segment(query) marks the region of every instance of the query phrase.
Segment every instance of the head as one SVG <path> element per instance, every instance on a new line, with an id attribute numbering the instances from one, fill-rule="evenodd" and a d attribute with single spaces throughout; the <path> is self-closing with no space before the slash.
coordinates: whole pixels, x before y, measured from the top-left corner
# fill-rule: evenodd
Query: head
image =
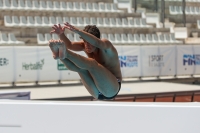
<path id="1" fill-rule="evenodd" d="M 89 25 L 85 26 L 86 27 L 82 30 L 84 31 L 91 34 L 100 39 L 100 32 L 98 28 L 94 25 Z M 83 39 L 85 47 L 85 51 L 88 53 L 91 53 L 95 51 L 96 49 L 97 48 L 86 41 L 84 40 Z"/>

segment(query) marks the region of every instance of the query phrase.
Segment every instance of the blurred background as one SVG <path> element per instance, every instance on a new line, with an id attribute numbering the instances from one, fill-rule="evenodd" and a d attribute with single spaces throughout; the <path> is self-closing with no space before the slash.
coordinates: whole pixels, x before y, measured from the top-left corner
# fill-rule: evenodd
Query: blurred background
<path id="1" fill-rule="evenodd" d="M 96 100 L 87 91 L 82 84 L 77 73 L 67 70 L 60 60 L 53 60 L 51 51 L 48 46 L 49 39 L 60 39 L 56 34 L 50 34 L 51 28 L 54 24 L 59 24 L 63 25 L 64 22 L 68 22 L 82 30 L 87 25 L 96 25 L 100 30 L 101 34 L 101 38 L 106 38 L 111 41 L 118 51 L 120 64 L 123 77 L 121 90 L 119 94 L 113 101 L 146 102 L 187 102 L 200 101 L 199 85 L 200 69 L 200 29 L 200 0 L 100 0 L 70 0 L 66 1 L 62 0 L 0 0 L 0 98 L 40 100 L 66 100 L 91 101 Z M 65 35 L 72 41 L 79 41 L 79 35 L 73 33 L 65 29 Z M 84 56 L 84 52 L 76 52 Z"/>

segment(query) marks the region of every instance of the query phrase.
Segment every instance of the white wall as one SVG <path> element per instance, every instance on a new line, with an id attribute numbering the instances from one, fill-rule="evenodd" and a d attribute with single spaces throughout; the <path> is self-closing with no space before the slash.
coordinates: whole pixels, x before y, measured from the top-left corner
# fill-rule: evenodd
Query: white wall
<path id="1" fill-rule="evenodd" d="M 200 121 L 200 104 L 198 103 L 133 103 L 106 102 L 102 102 L 98 101 L 94 102 L 67 102 L 27 101 L 0 101 L 0 132 L 3 133 L 135 133 L 199 133 L 200 127 L 199 125 Z"/>
<path id="2" fill-rule="evenodd" d="M 191 45 L 160 45 L 138 46 L 115 46 L 118 52 L 121 69 L 123 78 L 153 77 L 162 76 L 168 76 L 172 77 L 176 75 L 179 76 L 183 76 L 200 75 L 200 47 L 197 45 Z M 0 83 L 23 82 L 34 82 L 39 81 L 43 82 L 48 81 L 69 80 L 80 80 L 79 75 L 75 72 L 69 70 L 58 60 L 54 60 L 51 52 L 48 47 L 37 46 L 27 47 L 17 46 L 15 47 L 0 47 Z M 83 51 L 78 53 L 82 55 L 86 56 Z"/>

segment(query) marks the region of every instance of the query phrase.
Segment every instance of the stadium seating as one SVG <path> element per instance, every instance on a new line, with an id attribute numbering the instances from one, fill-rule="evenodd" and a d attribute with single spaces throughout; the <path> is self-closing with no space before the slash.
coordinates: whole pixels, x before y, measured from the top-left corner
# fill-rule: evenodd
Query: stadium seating
<path id="1" fill-rule="evenodd" d="M 200 20 L 197 20 L 197 28 L 200 29 Z"/>
<path id="2" fill-rule="evenodd" d="M 19 21 L 19 26 L 22 27 L 25 25 L 28 25 L 27 21 L 25 17 L 26 16 L 20 16 L 20 21 L 19 19 L 20 23 Z"/>
<path id="3" fill-rule="evenodd" d="M 14 34 L 13 33 L 9 33 L 8 36 L 9 44 L 26 44 L 22 41 L 19 41 L 16 39 Z"/>
<path id="4" fill-rule="evenodd" d="M 84 26 L 89 24 L 96 25 L 99 27 L 118 27 L 122 26 L 124 28 L 131 28 L 129 27 L 138 28 L 151 28 L 154 26 L 148 25 L 146 24 L 146 20 L 142 18 L 131 18 L 133 17 L 126 19 L 127 18 L 122 18 L 122 24 L 120 18 L 98 18 L 90 17 L 92 18 L 84 17 L 85 18 L 79 17 L 63 17 L 63 21 L 62 22 L 62 18 L 58 17 L 56 18 L 50 15 L 48 19 L 46 16 L 39 17 L 41 16 L 35 16 L 33 21 L 32 17 L 28 16 L 27 18 L 23 16 L 20 16 L 20 21 L 19 18 L 16 16 L 12 16 L 12 20 L 10 17 L 11 16 L 4 16 L 4 20 L 5 26 L 12 27 L 16 27 L 20 25 L 20 26 L 27 27 L 28 24 L 30 28 L 33 27 L 43 28 L 46 27 L 50 27 L 54 24 L 59 23 L 63 24 L 63 22 L 69 22 L 75 26 L 83 27 Z M 25 23 L 27 22 L 27 19 L 29 23 Z"/>
<path id="5" fill-rule="evenodd" d="M 104 33 L 102 33 L 101 36 L 101 38 L 108 39 L 108 35 Z"/>
<path id="6" fill-rule="evenodd" d="M 32 10 L 32 2 L 27 0 L 25 1 L 25 5 L 24 9 L 28 11 L 31 10 Z"/>
<path id="7" fill-rule="evenodd" d="M 184 0 L 187 2 L 200 2 L 199 0 Z M 178 2 L 182 2 L 182 0 L 164 0 L 167 1 Z"/>
<path id="8" fill-rule="evenodd" d="M 54 12 L 53 2 L 51 1 L 47 1 L 46 4 L 46 10 L 48 11 L 52 11 L 53 10 Z M 56 11 L 56 10 L 55 9 L 55 11 Z"/>
<path id="9" fill-rule="evenodd" d="M 40 16 L 35 16 L 34 19 L 35 21 L 34 26 L 39 28 L 42 27 L 40 28 L 44 27 L 44 25 Z"/>
<path id="10" fill-rule="evenodd" d="M 34 10 L 39 11 L 40 9 L 39 2 L 35 0 L 33 0 L 32 3 L 32 8 L 29 8 L 34 11 Z"/>
<path id="11" fill-rule="evenodd" d="M 128 39 L 126 34 L 122 33 L 121 36 L 121 40 L 122 44 L 127 43 L 128 43 Z"/>
<path id="12" fill-rule="evenodd" d="M 45 42 L 47 42 L 52 39 L 52 37 L 50 33 L 46 33 L 45 36 Z"/>
<path id="13" fill-rule="evenodd" d="M 180 43 L 182 43 L 182 42 L 175 39 L 175 34 L 172 33 L 168 34 L 159 34 L 161 35 L 153 34 L 126 34 L 122 33 L 122 34 L 117 33 L 113 34 L 108 34 L 102 33 L 101 36 L 101 38 L 109 39 L 113 44 L 118 44 L 122 45 L 131 44 L 155 44 L 153 43 L 162 44 Z M 54 33 L 51 38 L 51 35 L 46 33 L 44 38 L 42 34 L 38 34 L 37 36 L 38 44 L 47 44 L 49 39 L 60 39 Z M 69 39 L 71 41 L 80 41 L 79 35 L 78 34 L 74 34 L 68 33 L 66 35 Z M 49 37 L 46 37 L 47 36 Z"/>
<path id="14" fill-rule="evenodd" d="M 97 9 L 93 9 L 92 3 L 88 3 L 87 1 L 86 6 L 86 11 L 88 12 L 92 12 L 94 11 L 98 12 L 98 10 Z"/>
<path id="15" fill-rule="evenodd" d="M 72 2 L 66 2 L 67 7 L 67 11 L 77 11 L 75 10 L 74 10 Z"/>
<path id="16" fill-rule="evenodd" d="M 49 19 L 49 26 L 52 26 L 57 23 L 56 20 L 56 18 L 52 16 L 50 16 Z"/>
<path id="17" fill-rule="evenodd" d="M 54 40 L 58 40 L 59 38 L 56 34 L 52 34 L 52 35 L 48 33 L 47 33 L 44 35 L 40 33 L 37 33 L 37 43 L 40 44 L 48 44 L 49 40 L 54 39 Z"/>
<path id="18" fill-rule="evenodd" d="M 190 15 L 200 15 L 200 11 L 199 7 L 190 6 L 186 6 L 185 9 L 185 14 Z M 171 15 L 174 15 L 183 14 L 182 7 L 180 6 L 169 6 L 169 11 Z"/>
<path id="19" fill-rule="evenodd" d="M 89 25 L 90 23 L 90 18 L 86 17 L 84 17 L 83 20 L 84 25 Z M 95 20 L 92 18 L 91 17 L 92 21 L 91 20 L 92 24 L 96 24 L 93 22 Z"/>
<path id="20" fill-rule="evenodd" d="M 8 36 L 4 33 L 1 33 L 0 36 L 0 44 L 9 44 Z"/>
<path id="21" fill-rule="evenodd" d="M 7 31 L 12 31 L 12 28 L 16 28 L 18 32 L 14 33 L 14 34 L 27 41 L 26 45 L 33 45 L 42 44 L 47 45 L 49 38 L 59 39 L 56 35 L 45 34 L 50 32 L 50 28 L 55 24 L 59 24 L 64 25 L 64 22 L 68 22 L 81 29 L 86 25 L 97 25 L 101 32 L 102 37 L 109 39 L 114 44 L 124 44 L 122 45 L 131 44 L 153 44 L 184 43 L 182 42 L 192 34 L 190 33 L 195 31 L 195 25 L 197 30 L 200 26 L 200 18 L 194 17 L 196 23 L 193 23 L 194 30 L 192 31 L 190 23 L 186 26 L 189 28 L 179 27 L 180 23 L 174 22 L 178 17 L 174 16 L 179 14 L 179 19 L 183 12 L 181 5 L 182 0 L 166 0 L 166 18 L 164 18 L 169 20 L 161 24 L 161 14 L 158 12 L 151 12 L 148 7 L 144 8 L 145 6 L 141 7 L 137 7 L 137 11 L 131 13 L 127 13 L 124 9 L 118 7 L 118 3 L 103 0 L 102 2 L 98 2 L 93 0 L 87 1 L 69 1 L 31 0 L 0 0 L 0 10 L 2 10 L 2 21 L 1 26 L 5 29 L 1 32 L 6 34 L 10 32 Z M 185 11 L 189 21 L 192 15 L 199 15 L 200 11 L 198 4 L 186 4 Z M 80 40 L 79 36 L 66 31 L 66 35 L 71 40 L 76 41 Z M 189 3 L 199 2 L 199 0 L 185 0 Z M 9 42 L 9 35 L 7 41 L 5 42 Z M 3 40 L 6 40 L 6 35 Z"/>
<path id="22" fill-rule="evenodd" d="M 10 0 L 12 1 L 4 0 L 0 0 L 1 9 L 4 10 L 19 10 L 26 11 L 24 10 L 47 11 L 51 12 L 54 11 L 58 11 L 63 12 L 61 11 L 78 12 L 117 12 L 123 12 L 123 10 L 119 10 L 116 3 L 106 3 L 100 2 L 99 4 L 90 2 L 71 2 L 59 1 L 61 2 L 55 1 L 49 1 L 37 0 L 33 0 L 32 2 L 29 0 L 25 0 L 25 2 L 22 0 Z"/>
<path id="23" fill-rule="evenodd" d="M 152 35 L 150 34 L 146 34 L 146 41 L 149 43 L 153 43 Z"/>
<path id="24" fill-rule="evenodd" d="M 39 33 L 37 33 L 37 40 L 38 44 L 47 44 L 48 43 L 45 39 L 43 35 Z"/>
<path id="25" fill-rule="evenodd" d="M 18 44 L 18 45 L 21 44 L 26 44 L 22 41 L 19 41 L 16 39 L 14 34 L 12 33 L 8 33 L 8 37 L 7 34 L 3 33 L 0 33 L 0 45 L 5 45 Z"/>
<path id="26" fill-rule="evenodd" d="M 53 1 L 53 8 L 52 6 L 54 12 L 55 11 L 63 11 L 59 9 L 61 9 L 60 3 L 57 1 Z M 62 3 L 61 2 L 61 4 L 62 4 Z"/>
<path id="27" fill-rule="evenodd" d="M 34 18 L 32 16 L 28 16 L 27 19 L 27 27 L 31 27 L 31 26 L 35 25 Z"/>
<path id="28" fill-rule="evenodd" d="M 56 40 L 60 39 L 59 38 L 57 34 L 52 34 L 52 39 Z"/>
<path id="29" fill-rule="evenodd" d="M 20 23 L 18 17 L 16 16 L 12 16 L 12 19 L 13 27 L 18 27 Z"/>
<path id="30" fill-rule="evenodd" d="M 134 42 L 134 38 L 132 34 L 128 33 L 130 34 L 127 35 L 128 43 Z"/>
<path id="31" fill-rule="evenodd" d="M 10 17 L 11 16 L 4 16 L 4 22 L 5 26 L 10 27 L 14 26 L 13 25 L 12 21 Z"/>
<path id="32" fill-rule="evenodd" d="M 24 0 L 18 0 L 18 10 L 24 10 L 25 6 L 26 8 Z"/>
<path id="33" fill-rule="evenodd" d="M 70 41 L 74 41 L 74 37 L 73 34 L 69 33 L 68 35 L 67 33 L 67 36 Z"/>
<path id="34" fill-rule="evenodd" d="M 86 11 L 86 3 L 84 2 L 80 2 L 80 11 Z"/>
<path id="35" fill-rule="evenodd" d="M 80 41 L 81 40 L 79 35 L 78 34 L 74 34 L 74 41 Z"/>
<path id="36" fill-rule="evenodd" d="M 12 9 L 11 6 L 10 2 L 7 0 L 3 0 L 2 4 L 3 6 L 2 5 L 2 10 L 11 10 Z"/>
<path id="37" fill-rule="evenodd" d="M 60 12 L 66 11 L 67 7 L 66 2 L 62 1 L 61 1 L 59 6 L 60 6 L 59 10 L 55 10 L 58 11 L 62 11 Z M 58 7 L 54 8 L 54 9 L 58 9 L 56 8 Z"/>
<path id="38" fill-rule="evenodd" d="M 93 10 L 94 12 L 99 11 L 99 7 L 97 3 L 93 3 L 92 6 L 93 6 Z"/>
<path id="39" fill-rule="evenodd" d="M 11 0 L 11 3 L 10 8 L 13 10 L 18 10 L 18 5 L 16 0 Z"/>

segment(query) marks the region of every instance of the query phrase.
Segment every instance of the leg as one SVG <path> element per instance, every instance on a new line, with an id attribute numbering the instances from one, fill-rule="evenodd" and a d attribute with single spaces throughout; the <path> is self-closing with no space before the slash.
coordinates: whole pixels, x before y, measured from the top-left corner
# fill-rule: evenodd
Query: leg
<path id="1" fill-rule="evenodd" d="M 90 74 L 92 78 L 93 79 L 96 86 L 100 92 L 104 95 L 108 97 L 111 97 L 116 94 L 119 88 L 119 85 L 115 76 L 108 70 L 100 64 L 95 60 L 91 58 L 87 58 L 72 52 L 68 50 L 67 50 L 66 54 L 67 52 L 66 58 L 67 58 L 71 61 L 77 66 L 82 69 L 89 71 Z"/>
<path id="2" fill-rule="evenodd" d="M 81 77 L 85 86 L 88 90 L 90 92 L 89 90 L 93 90 L 93 95 L 96 99 L 98 95 L 95 93 L 99 90 L 104 96 L 111 97 L 117 93 L 119 89 L 119 85 L 115 76 L 108 70 L 100 64 L 93 59 L 84 57 L 78 54 L 74 53 L 70 51 L 64 47 L 59 47 L 59 57 L 63 58 L 64 57 L 68 58 L 68 59 L 78 67 L 81 69 L 88 70 L 86 71 L 79 72 L 79 74 Z M 88 78 L 90 73 L 92 78 Z M 62 43 L 61 46 L 66 44 Z M 85 73 L 89 73 L 88 75 Z M 91 84 L 92 82 L 92 86 Z M 61 49 L 63 50 L 60 50 Z M 85 76 L 86 75 L 88 76 Z M 93 82 L 92 80 L 93 79 Z"/>
<path id="3" fill-rule="evenodd" d="M 52 40 L 50 40 L 49 43 L 50 48 L 53 54 L 54 59 L 59 59 L 60 56 L 61 58 L 61 60 L 68 69 L 72 71 L 78 72 L 79 76 L 80 75 L 82 82 L 88 91 L 94 98 L 98 98 L 99 92 L 90 74 L 87 70 L 84 70 L 78 67 L 73 63 L 69 60 L 65 58 L 63 58 L 64 53 L 60 55 L 60 53 L 63 53 L 63 48 L 62 50 L 59 46 L 58 48 L 58 41 Z M 61 50 L 59 53 L 59 49 L 61 49 Z M 65 50 L 64 52 L 66 52 Z"/>
<path id="4" fill-rule="evenodd" d="M 69 60 L 65 58 L 66 59 L 61 59 L 61 60 L 68 69 L 72 71 L 78 72 L 78 73 L 81 78 L 83 84 L 91 95 L 95 98 L 97 99 L 99 94 L 99 92 L 95 84 L 93 79 L 92 78 L 90 74 L 87 70 L 82 69 L 78 67 L 73 63 Z"/>

